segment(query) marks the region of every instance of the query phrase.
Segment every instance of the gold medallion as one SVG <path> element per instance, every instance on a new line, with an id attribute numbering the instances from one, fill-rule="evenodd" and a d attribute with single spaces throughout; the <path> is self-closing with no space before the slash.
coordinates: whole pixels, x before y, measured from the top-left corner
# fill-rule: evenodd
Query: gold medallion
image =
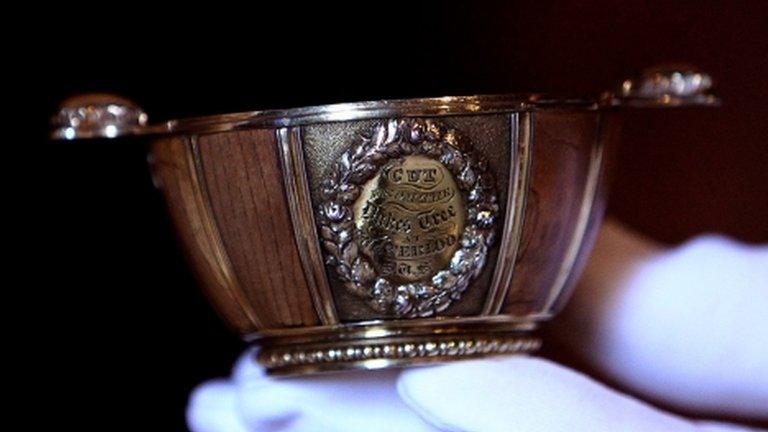
<path id="1" fill-rule="evenodd" d="M 380 170 L 379 174 L 365 184 L 355 207 L 355 219 L 362 251 L 372 262 L 377 273 L 396 283 L 406 283 L 422 281 L 449 265 L 452 256 L 459 247 L 459 239 L 464 226 L 466 212 L 461 195 L 450 171 L 439 161 L 420 155 L 413 155 L 387 162 Z"/>

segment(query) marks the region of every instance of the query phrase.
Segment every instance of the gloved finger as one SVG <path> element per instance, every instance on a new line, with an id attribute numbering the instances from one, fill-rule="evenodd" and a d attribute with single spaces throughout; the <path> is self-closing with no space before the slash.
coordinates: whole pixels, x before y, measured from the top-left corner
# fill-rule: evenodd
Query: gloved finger
<path id="1" fill-rule="evenodd" d="M 245 350 L 236 361 L 232 371 L 231 379 L 237 383 L 250 381 L 253 382 L 263 379 L 267 379 L 266 371 L 264 367 L 254 360 L 258 352 L 257 347 L 252 347 Z"/>
<path id="2" fill-rule="evenodd" d="M 398 382 L 398 390 L 401 396 L 413 409 L 438 428 L 448 431 L 513 431 L 542 432 L 565 431 L 572 432 L 613 431 L 644 431 L 699 432 L 711 430 L 712 424 L 702 425 L 669 413 L 662 412 L 643 402 L 615 391 L 579 373 L 544 359 L 520 356 L 460 362 L 429 368 L 416 368 L 403 371 Z M 733 425 L 731 431 L 747 430 Z"/>
<path id="3" fill-rule="evenodd" d="M 219 432 L 223 431 L 238 432 L 248 432 L 248 429 L 241 419 L 237 405 L 237 386 L 228 380 L 214 380 L 202 384 L 195 389 L 190 397 L 186 412 L 186 420 L 191 431 L 198 432 Z"/>
<path id="4" fill-rule="evenodd" d="M 768 419 L 768 344 L 768 269 L 768 247 L 748 246 L 718 236 L 702 236 L 671 250 L 664 250 L 610 221 L 602 229 L 593 254 L 574 296 L 562 314 L 552 323 L 550 336 L 576 353 L 591 366 L 616 382 L 651 400 L 686 411 L 710 415 L 743 416 L 752 419 Z"/>
<path id="5" fill-rule="evenodd" d="M 338 373 L 311 376 L 278 378 L 266 376 L 262 367 L 255 363 L 252 350 L 246 352 L 235 365 L 232 376 L 229 380 L 210 383 L 214 387 L 208 388 L 207 383 L 195 390 L 188 409 L 189 428 L 195 431 L 222 431 L 230 429 L 201 428 L 232 423 L 235 417 L 247 431 L 382 431 L 403 430 L 419 432 L 435 432 L 434 428 L 424 421 L 401 401 L 396 390 L 396 377 L 401 371 L 397 369 Z M 203 394 L 208 399 L 215 399 L 218 391 L 220 397 L 216 404 L 199 404 Z M 199 412 L 210 408 L 212 412 L 206 413 Z"/>

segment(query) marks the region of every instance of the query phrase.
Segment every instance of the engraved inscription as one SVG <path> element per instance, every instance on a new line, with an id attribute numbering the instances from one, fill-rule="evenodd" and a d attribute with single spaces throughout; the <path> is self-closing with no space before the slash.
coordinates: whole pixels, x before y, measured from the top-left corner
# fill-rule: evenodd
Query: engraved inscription
<path id="1" fill-rule="evenodd" d="M 459 248 L 459 238 L 465 224 L 465 210 L 462 197 L 449 170 L 439 161 L 420 155 L 414 155 L 389 161 L 380 170 L 364 187 L 355 209 L 356 226 L 363 253 L 369 257 L 377 272 L 397 283 L 415 282 L 429 278 L 440 269 L 447 267 L 453 254 Z"/>

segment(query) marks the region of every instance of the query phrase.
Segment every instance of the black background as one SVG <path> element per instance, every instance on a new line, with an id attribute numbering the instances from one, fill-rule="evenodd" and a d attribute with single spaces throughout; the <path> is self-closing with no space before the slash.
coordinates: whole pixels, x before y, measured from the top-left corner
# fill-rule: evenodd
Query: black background
<path id="1" fill-rule="evenodd" d="M 721 109 L 639 112 L 627 123 L 609 213 L 657 240 L 673 243 L 705 231 L 720 231 L 750 242 L 768 242 L 768 107 L 768 8 L 765 2 L 587 2 L 567 1 L 416 5 L 378 2 L 365 8 L 310 7 L 297 1 L 280 9 L 259 7 L 163 11 L 133 3 L 109 10 L 84 4 L 44 12 L 51 19 L 38 40 L 22 47 L 21 71 L 35 72 L 28 94 L 34 95 L 36 160 L 44 160 L 42 182 L 22 181 L 36 207 L 31 240 L 31 287 L 24 311 L 38 330 L 33 343 L 43 349 L 38 375 L 48 384 L 41 397 L 59 423 L 102 429 L 109 423 L 151 429 L 184 430 L 184 409 L 190 389 L 206 379 L 225 375 L 244 345 L 222 325 L 198 290 L 176 242 L 160 196 L 153 188 L 145 163 L 145 144 L 140 140 L 53 143 L 46 140 L 48 118 L 62 98 L 82 92 L 107 91 L 126 96 L 145 108 L 152 120 L 248 110 L 388 98 L 512 92 L 595 93 L 614 87 L 626 74 L 657 63 L 686 61 L 714 74 L 725 104 Z"/>

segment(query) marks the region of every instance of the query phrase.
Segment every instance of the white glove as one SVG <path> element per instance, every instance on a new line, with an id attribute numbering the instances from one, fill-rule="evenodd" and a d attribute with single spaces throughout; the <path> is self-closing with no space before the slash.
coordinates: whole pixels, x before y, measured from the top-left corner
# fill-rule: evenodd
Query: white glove
<path id="1" fill-rule="evenodd" d="M 588 366 L 627 391 L 660 404 L 699 415 L 747 418 L 756 421 L 768 421 L 768 247 L 748 247 L 720 237 L 701 237 L 668 252 L 610 222 L 605 225 L 584 276 L 568 308 L 556 319 L 548 339 L 578 355 Z M 292 378 L 268 378 L 254 360 L 251 350 L 239 359 L 231 378 L 211 381 L 200 385 L 191 396 L 187 412 L 189 427 L 196 432 L 231 431 L 562 431 L 738 431 L 747 429 L 732 425 L 694 421 L 659 410 L 646 403 L 608 387 L 583 374 L 544 359 L 519 356 L 457 362 L 437 366 L 344 373 Z"/>

